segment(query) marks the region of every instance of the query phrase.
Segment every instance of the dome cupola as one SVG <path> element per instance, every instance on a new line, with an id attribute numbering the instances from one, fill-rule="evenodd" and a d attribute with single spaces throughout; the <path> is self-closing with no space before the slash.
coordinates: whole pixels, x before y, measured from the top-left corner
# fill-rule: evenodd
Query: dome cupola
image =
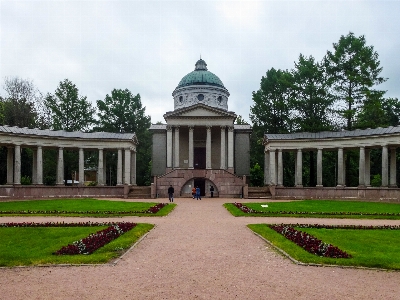
<path id="1" fill-rule="evenodd" d="M 202 103 L 206 105 L 223 109 L 228 111 L 227 100 L 228 102 L 229 93 L 218 76 L 209 71 L 208 70 L 206 62 L 200 58 L 195 65 L 195 70 L 184 76 L 179 83 L 172 95 L 174 98 L 174 109 L 186 107 L 199 103 Z"/>

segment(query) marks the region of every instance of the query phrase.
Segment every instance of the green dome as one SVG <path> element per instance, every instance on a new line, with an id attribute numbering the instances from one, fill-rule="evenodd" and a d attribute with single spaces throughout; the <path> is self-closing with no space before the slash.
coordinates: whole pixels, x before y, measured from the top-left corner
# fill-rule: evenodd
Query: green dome
<path id="1" fill-rule="evenodd" d="M 197 61 L 195 70 L 183 77 L 179 83 L 177 87 L 178 88 L 191 85 L 213 85 L 217 86 L 224 87 L 224 86 L 221 80 L 216 75 L 211 72 L 207 70 L 207 65 L 204 60 L 201 59 Z"/>

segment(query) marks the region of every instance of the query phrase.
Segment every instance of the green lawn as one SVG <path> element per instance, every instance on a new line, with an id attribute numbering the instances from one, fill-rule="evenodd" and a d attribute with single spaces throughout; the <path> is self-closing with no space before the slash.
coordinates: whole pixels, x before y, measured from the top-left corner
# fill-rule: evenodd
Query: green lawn
<path id="1" fill-rule="evenodd" d="M 250 208 L 264 213 L 245 213 L 230 203 L 223 204 L 234 216 L 283 217 L 305 217 L 328 218 L 347 218 L 370 219 L 400 219 L 400 209 L 400 204 L 394 203 L 367 202 L 355 201 L 343 201 L 321 200 L 306 200 L 302 201 L 282 202 L 252 203 L 242 203 Z M 358 213 L 354 215 L 340 214 L 336 213 Z M 399 214 L 399 215 L 385 215 L 383 214 Z M 263 207 L 260 205 L 268 205 L 268 207 Z M 384 215 L 372 215 L 376 213 Z M 300 214 L 299 212 L 306 212 Z"/>
<path id="2" fill-rule="evenodd" d="M 28 227 L 20 228 L 0 228 L 0 237 L 1 241 L 0 246 L 0 266 L 12 267 L 13 266 L 47 264 L 96 264 L 105 263 L 119 256 L 128 249 L 143 235 L 153 228 L 152 224 L 139 223 L 136 227 L 122 235 L 113 241 L 89 255 L 53 255 L 52 253 L 58 250 L 62 247 L 88 236 L 90 234 L 106 228 L 108 226 L 90 227 L 38 227 L 32 228 Z"/>
<path id="3" fill-rule="evenodd" d="M 67 216 L 79 216 L 102 217 L 125 216 L 164 216 L 169 214 L 174 208 L 176 204 L 169 204 L 161 209 L 158 213 L 154 214 L 142 212 L 157 204 L 156 202 L 133 202 L 117 201 L 101 200 L 85 198 L 86 199 L 68 199 L 46 200 L 15 201 L 9 202 L 0 202 L 0 216 L 31 216 L 29 215 L 42 216 L 58 215 Z M 58 213 L 26 214 L 19 214 L 18 211 L 29 211 L 65 211 L 70 213 L 56 214 Z M 105 211 L 114 212 L 134 212 L 127 214 L 120 214 L 116 213 L 104 214 L 100 213 Z M 17 212 L 12 214 L 4 213 L 3 212 L 10 211 Z"/>
<path id="4" fill-rule="evenodd" d="M 270 228 L 265 224 L 251 224 L 247 226 L 255 232 L 259 234 L 279 248 L 283 250 L 296 260 L 306 263 L 328 264 L 348 266 L 354 266 L 400 270 L 400 259 L 399 255 L 400 251 L 400 230 L 388 230 L 384 229 L 368 230 L 338 229 L 295 228 L 298 230 L 304 231 L 316 237 L 324 242 L 331 244 L 350 254 L 353 258 L 343 258 L 339 259 L 320 257 L 310 253 L 305 250 Z"/>

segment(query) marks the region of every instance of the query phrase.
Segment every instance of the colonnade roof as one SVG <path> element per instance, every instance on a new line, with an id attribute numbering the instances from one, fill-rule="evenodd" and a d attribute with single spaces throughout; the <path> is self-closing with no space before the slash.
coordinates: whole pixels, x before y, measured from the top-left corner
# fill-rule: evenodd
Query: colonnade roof
<path id="1" fill-rule="evenodd" d="M 71 132 L 64 131 L 62 130 L 58 131 L 48 130 L 41 130 L 36 128 L 32 129 L 26 127 L 22 128 L 16 126 L 12 127 L 7 125 L 2 125 L 4 126 L 0 126 L 0 133 L 10 134 L 15 135 L 24 135 L 46 137 L 68 138 L 97 139 L 102 139 L 111 140 L 109 139 L 118 140 L 129 140 L 137 142 L 136 133 L 120 133 L 98 132 L 88 133 L 79 131 Z"/>
<path id="2" fill-rule="evenodd" d="M 361 137 L 387 135 L 396 134 L 400 133 L 400 126 L 395 127 L 392 126 L 384 128 L 379 127 L 374 129 L 368 129 L 362 130 L 358 129 L 353 131 L 337 131 L 339 132 L 328 131 L 312 133 L 308 132 L 303 132 L 284 134 L 264 134 L 264 143 L 275 140 L 288 140 L 311 139 L 321 139 L 344 138 Z"/>

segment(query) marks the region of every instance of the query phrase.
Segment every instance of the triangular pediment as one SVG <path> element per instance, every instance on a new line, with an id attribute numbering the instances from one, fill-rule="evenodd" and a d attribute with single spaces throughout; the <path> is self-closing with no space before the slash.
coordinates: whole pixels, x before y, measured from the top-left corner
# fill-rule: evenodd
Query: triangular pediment
<path id="1" fill-rule="evenodd" d="M 196 105 L 175 110 L 176 111 L 167 112 L 164 116 L 165 119 L 178 118 L 232 118 L 236 118 L 236 113 L 213 107 L 208 106 L 203 104 L 194 104 Z"/>

